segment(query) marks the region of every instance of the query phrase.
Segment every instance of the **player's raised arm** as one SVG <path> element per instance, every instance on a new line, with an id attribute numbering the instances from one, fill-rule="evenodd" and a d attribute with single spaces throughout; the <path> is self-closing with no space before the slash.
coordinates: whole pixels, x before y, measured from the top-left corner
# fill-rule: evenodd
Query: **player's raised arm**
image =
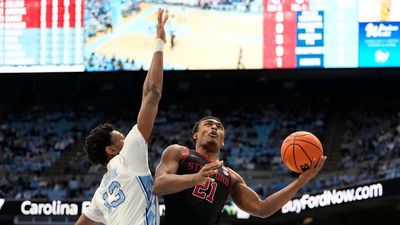
<path id="1" fill-rule="evenodd" d="M 302 173 L 297 179 L 281 190 L 273 194 L 264 200 L 261 200 L 257 194 L 245 184 L 244 180 L 237 173 L 233 172 L 238 181 L 234 186 L 232 190 L 231 196 L 236 205 L 243 210 L 254 216 L 265 218 L 272 215 L 282 207 L 291 199 L 293 198 L 300 188 L 317 174 L 321 169 L 327 157 L 322 155 L 319 161 L 314 160 L 312 164 L 310 169 Z"/>
<path id="2" fill-rule="evenodd" d="M 160 196 L 179 192 L 183 190 L 187 189 L 199 184 L 209 181 L 213 182 L 215 180 L 211 177 L 217 173 L 217 168 L 221 166 L 223 162 L 218 160 L 204 165 L 198 173 L 181 175 L 176 174 L 179 167 L 179 163 L 186 148 L 182 146 L 178 145 L 171 145 L 164 151 L 162 156 L 161 161 L 158 166 L 155 173 L 155 178 L 153 191 Z"/>
<path id="3" fill-rule="evenodd" d="M 143 87 L 142 103 L 138 114 L 137 123 L 138 128 L 141 133 L 146 141 L 149 139 L 154 123 L 158 109 L 158 105 L 161 98 L 162 89 L 163 83 L 163 54 L 162 50 L 164 45 L 166 41 L 164 26 L 168 18 L 168 17 L 163 15 L 165 10 L 159 8 L 158 15 L 157 34 L 156 47 L 149 70 L 145 79 Z"/>

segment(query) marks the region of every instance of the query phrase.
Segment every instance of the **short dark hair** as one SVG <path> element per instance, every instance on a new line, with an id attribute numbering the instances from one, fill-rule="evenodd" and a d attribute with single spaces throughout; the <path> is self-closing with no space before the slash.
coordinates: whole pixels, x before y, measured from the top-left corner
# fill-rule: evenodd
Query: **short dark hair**
<path id="1" fill-rule="evenodd" d="M 85 142 L 83 148 L 88 160 L 92 163 L 95 164 L 100 164 L 104 166 L 106 166 L 108 162 L 107 154 L 105 150 L 107 146 L 111 145 L 111 133 L 114 129 L 114 125 L 107 123 L 103 124 L 101 124 L 91 130 L 90 134 L 86 137 Z"/>
<path id="2" fill-rule="evenodd" d="M 198 121 L 197 121 L 192 129 L 192 135 L 194 135 L 198 130 L 199 126 L 201 122 L 206 120 L 213 119 L 221 123 L 222 124 L 221 120 L 219 118 L 212 116 L 206 116 L 202 118 Z"/>

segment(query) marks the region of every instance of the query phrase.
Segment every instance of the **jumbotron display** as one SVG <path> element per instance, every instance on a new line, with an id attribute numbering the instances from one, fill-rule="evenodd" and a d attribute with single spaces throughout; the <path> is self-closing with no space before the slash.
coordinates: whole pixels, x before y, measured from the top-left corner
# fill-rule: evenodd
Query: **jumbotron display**
<path id="1" fill-rule="evenodd" d="M 84 13 L 83 9 L 84 5 L 84 0 L 0 0 L 0 72 L 44 72 L 77 71 L 84 71 Z"/>
<path id="2" fill-rule="evenodd" d="M 400 0 L 226 0 L 163 0 L 159 1 L 119 0 L 0 0 L 0 72 L 112 71 L 148 69 L 152 54 L 155 35 L 156 10 L 161 7 L 166 9 L 170 19 L 166 26 L 167 44 L 164 50 L 165 69 L 174 70 L 265 69 L 288 68 L 349 68 L 400 67 Z"/>

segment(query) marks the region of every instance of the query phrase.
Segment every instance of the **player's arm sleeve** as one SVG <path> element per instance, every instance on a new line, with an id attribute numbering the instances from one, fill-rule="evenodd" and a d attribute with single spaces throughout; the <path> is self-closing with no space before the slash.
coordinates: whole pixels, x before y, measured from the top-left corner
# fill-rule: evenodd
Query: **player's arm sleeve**
<path id="1" fill-rule="evenodd" d="M 149 168 L 148 163 L 148 147 L 146 141 L 136 125 L 130 130 L 124 141 L 124 145 L 122 150 L 121 150 L 120 154 L 123 160 L 124 167 L 128 169 L 133 172 L 148 172 Z"/>
<path id="2" fill-rule="evenodd" d="M 95 199 L 93 196 L 93 198 L 89 206 L 89 207 L 86 208 L 82 210 L 82 214 L 84 215 L 91 220 L 99 223 L 102 222 L 104 222 L 103 214 L 101 210 L 99 209 L 94 200 Z"/>

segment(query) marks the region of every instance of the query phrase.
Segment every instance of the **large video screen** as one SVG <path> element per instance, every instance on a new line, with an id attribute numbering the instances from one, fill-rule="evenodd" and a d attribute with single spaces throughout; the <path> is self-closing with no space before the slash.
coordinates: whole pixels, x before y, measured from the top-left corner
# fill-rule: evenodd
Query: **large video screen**
<path id="1" fill-rule="evenodd" d="M 84 0 L 0 0 L 0 72 L 47 72 L 70 71 L 84 71 Z"/>
<path id="2" fill-rule="evenodd" d="M 400 67 L 400 0 L 156 0 L 8 0 L 0 0 L 0 72 L 101 71 L 136 70 L 149 69 L 156 32 L 156 13 L 158 8 L 165 8 L 170 18 L 166 26 L 167 44 L 164 50 L 164 69 L 173 70 L 263 69 L 288 68 L 331 68 Z"/>

